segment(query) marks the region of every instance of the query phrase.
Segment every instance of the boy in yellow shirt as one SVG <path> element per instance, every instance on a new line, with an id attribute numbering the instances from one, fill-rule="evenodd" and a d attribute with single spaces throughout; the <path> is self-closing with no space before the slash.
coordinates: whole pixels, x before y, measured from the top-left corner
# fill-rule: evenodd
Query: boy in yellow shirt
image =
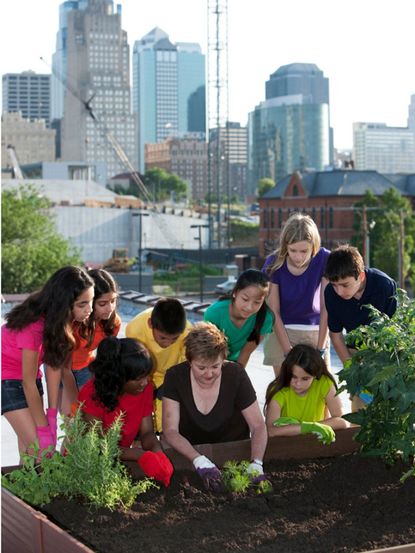
<path id="1" fill-rule="evenodd" d="M 140 341 L 149 351 L 153 358 L 154 368 L 151 377 L 154 387 L 154 422 L 155 430 L 160 433 L 162 429 L 162 401 L 162 387 L 166 372 L 169 368 L 185 360 L 184 339 L 192 325 L 186 318 L 186 314 L 183 306 L 180 301 L 174 298 L 160 298 L 154 307 L 141 312 L 126 325 L 126 336 Z"/>

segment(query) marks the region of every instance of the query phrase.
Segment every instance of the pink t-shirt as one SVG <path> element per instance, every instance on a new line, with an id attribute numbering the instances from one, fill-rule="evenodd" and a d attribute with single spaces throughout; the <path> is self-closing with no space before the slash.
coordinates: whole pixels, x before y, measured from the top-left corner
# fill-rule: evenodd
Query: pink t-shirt
<path id="1" fill-rule="evenodd" d="M 38 361 L 38 366 L 42 363 L 43 352 L 42 349 L 44 322 L 43 318 L 30 324 L 21 330 L 10 329 L 4 324 L 1 328 L 1 342 L 2 346 L 1 357 L 2 364 L 1 375 L 2 380 L 10 379 L 11 380 L 22 380 L 22 353 L 23 349 L 39 352 Z M 42 378 L 42 373 L 38 368 L 37 378 Z"/>

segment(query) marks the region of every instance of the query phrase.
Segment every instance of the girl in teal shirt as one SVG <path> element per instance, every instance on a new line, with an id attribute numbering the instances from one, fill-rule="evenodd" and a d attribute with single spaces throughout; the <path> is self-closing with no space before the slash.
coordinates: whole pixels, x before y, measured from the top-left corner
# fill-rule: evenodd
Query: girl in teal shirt
<path id="1" fill-rule="evenodd" d="M 297 344 L 290 351 L 282 364 L 279 377 L 270 383 L 267 389 L 265 411 L 267 428 L 269 436 L 288 436 L 311 433 L 315 434 L 322 443 L 329 444 L 335 440 L 335 429 L 347 428 L 348 424 L 342 417 L 342 406 L 340 397 L 336 395 L 337 387 L 336 383 L 319 351 L 306 344 Z"/>
<path id="2" fill-rule="evenodd" d="M 265 300 L 269 292 L 269 278 L 259 270 L 249 269 L 241 273 L 230 295 L 222 297 L 205 311 L 204 320 L 213 323 L 223 332 L 227 339 L 229 352 L 228 360 L 238 362 L 245 368 L 250 356 L 265 336 L 272 332 L 274 319 L 272 312 L 267 306 Z"/>

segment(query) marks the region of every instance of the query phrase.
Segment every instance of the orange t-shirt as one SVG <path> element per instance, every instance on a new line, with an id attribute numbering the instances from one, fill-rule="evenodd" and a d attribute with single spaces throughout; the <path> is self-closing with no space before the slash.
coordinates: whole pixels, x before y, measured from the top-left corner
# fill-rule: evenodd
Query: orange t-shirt
<path id="1" fill-rule="evenodd" d="M 102 340 L 107 337 L 100 322 L 96 326 L 92 343 L 88 346 L 88 340 L 80 336 L 78 329 L 74 329 L 74 336 L 77 342 L 77 347 L 72 353 L 72 370 L 76 371 L 87 367 L 95 358 L 94 352 Z M 112 335 L 117 337 L 121 326 L 121 318 L 116 314 L 115 327 Z"/>

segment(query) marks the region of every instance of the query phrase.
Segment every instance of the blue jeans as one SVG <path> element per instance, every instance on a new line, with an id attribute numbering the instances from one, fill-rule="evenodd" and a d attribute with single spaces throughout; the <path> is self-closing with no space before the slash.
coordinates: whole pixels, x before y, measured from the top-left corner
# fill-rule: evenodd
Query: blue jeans
<path id="1" fill-rule="evenodd" d="M 16 410 L 24 409 L 28 408 L 26 397 L 24 393 L 22 380 L 13 380 L 2 380 L 1 397 L 1 414 Z M 36 383 L 40 396 L 43 396 L 43 388 L 41 379 L 36 379 Z"/>

